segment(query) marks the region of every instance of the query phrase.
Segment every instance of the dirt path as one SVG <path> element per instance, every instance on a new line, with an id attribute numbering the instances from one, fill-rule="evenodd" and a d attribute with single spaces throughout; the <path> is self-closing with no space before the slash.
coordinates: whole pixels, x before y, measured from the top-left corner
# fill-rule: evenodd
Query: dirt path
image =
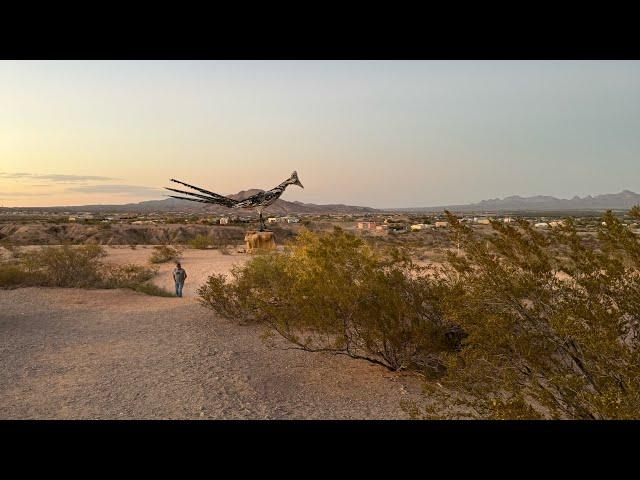
<path id="1" fill-rule="evenodd" d="M 260 340 L 260 328 L 252 326 L 240 326 L 217 317 L 196 302 L 193 296 L 201 276 L 212 270 L 224 271 L 241 258 L 214 258 L 217 253 L 192 251 L 183 263 L 192 276 L 184 299 L 152 297 L 126 290 L 93 290 L 34 288 L 0 291 L 0 418 L 77 418 L 92 419 L 134 418 L 143 419 L 166 418 L 260 419 L 291 418 L 407 418 L 399 405 L 402 398 L 416 398 L 421 386 L 412 379 L 392 374 L 379 367 L 349 358 L 270 348 Z M 170 282 L 168 267 L 157 282 Z M 112 262 L 127 261 L 123 250 L 122 258 L 110 256 Z"/>

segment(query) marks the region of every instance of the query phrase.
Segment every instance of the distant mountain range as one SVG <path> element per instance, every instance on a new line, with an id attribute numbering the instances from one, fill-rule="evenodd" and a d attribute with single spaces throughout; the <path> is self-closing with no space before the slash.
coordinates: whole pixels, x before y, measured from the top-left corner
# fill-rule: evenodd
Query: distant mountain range
<path id="1" fill-rule="evenodd" d="M 158 212 L 184 212 L 216 214 L 220 215 L 232 213 L 249 216 L 255 213 L 251 210 L 233 209 L 211 204 L 210 205 L 171 198 L 160 200 L 155 200 L 124 204 L 108 205 L 88 205 L 44 207 L 17 207 L 13 210 L 60 212 L 68 211 L 73 212 L 79 211 L 96 213 L 113 212 L 137 212 L 141 213 Z M 340 204 L 320 205 L 310 203 L 294 202 L 279 199 L 271 205 L 265 209 L 265 213 L 280 215 L 307 213 L 361 213 L 376 212 L 373 208 Z M 262 191 L 257 189 L 250 189 L 228 196 L 235 199 L 240 200 Z"/>
<path id="2" fill-rule="evenodd" d="M 280 215 L 308 213 L 329 214 L 393 212 L 434 212 L 446 209 L 457 212 L 517 212 L 534 211 L 538 212 L 551 211 L 585 211 L 626 210 L 640 203 L 640 194 L 624 189 L 621 193 L 581 197 L 575 196 L 570 199 L 561 199 L 551 196 L 539 196 L 523 197 L 518 195 L 481 201 L 473 204 L 449 205 L 430 207 L 376 209 L 369 207 L 338 204 L 323 205 L 278 199 L 274 204 L 265 209 L 265 213 Z M 209 205 L 169 198 L 162 200 L 155 200 L 116 205 L 95 205 L 13 208 L 16 210 L 61 212 L 65 211 L 110 212 L 183 212 L 221 214 L 235 212 L 240 215 L 250 215 L 254 213 L 246 210 L 234 210 L 215 205 Z M 235 199 L 242 199 L 261 191 L 256 188 L 228 196 Z"/>
<path id="3" fill-rule="evenodd" d="M 506 197 L 502 199 L 498 198 L 486 200 L 471 204 L 431 207 L 405 208 L 396 210 L 408 212 L 423 212 L 448 210 L 460 212 L 478 212 L 489 211 L 493 212 L 556 211 L 601 211 L 609 209 L 614 210 L 626 210 L 637 204 L 640 204 L 640 194 L 624 189 L 621 193 L 581 197 L 575 196 L 570 199 L 561 199 L 551 196 L 544 196 L 540 195 L 528 197 L 523 197 L 518 195 Z"/>

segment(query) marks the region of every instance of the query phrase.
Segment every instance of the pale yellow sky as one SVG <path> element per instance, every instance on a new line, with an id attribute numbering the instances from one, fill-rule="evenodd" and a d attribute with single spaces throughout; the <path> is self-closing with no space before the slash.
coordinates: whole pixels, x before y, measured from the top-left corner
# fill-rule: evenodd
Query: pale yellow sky
<path id="1" fill-rule="evenodd" d="M 0 206 L 68 205 L 133 202 L 164 197 L 163 188 L 172 176 L 226 195 L 248 188 L 271 188 L 297 170 L 306 189 L 288 189 L 283 199 L 317 203 L 346 203 L 379 207 L 424 206 L 471 202 L 496 196 L 546 194 L 562 197 L 640 189 L 640 115 L 640 62 L 136 62 L 24 62 L 0 61 Z"/>

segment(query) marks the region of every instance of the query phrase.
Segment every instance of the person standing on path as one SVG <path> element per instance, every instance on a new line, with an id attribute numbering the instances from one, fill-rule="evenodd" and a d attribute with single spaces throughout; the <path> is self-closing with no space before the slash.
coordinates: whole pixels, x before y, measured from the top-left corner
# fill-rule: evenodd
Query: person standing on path
<path id="1" fill-rule="evenodd" d="M 182 268 L 180 263 L 176 263 L 176 267 L 173 271 L 173 278 L 175 282 L 176 296 L 178 297 L 182 297 L 182 292 L 183 288 L 187 275 L 186 271 Z"/>

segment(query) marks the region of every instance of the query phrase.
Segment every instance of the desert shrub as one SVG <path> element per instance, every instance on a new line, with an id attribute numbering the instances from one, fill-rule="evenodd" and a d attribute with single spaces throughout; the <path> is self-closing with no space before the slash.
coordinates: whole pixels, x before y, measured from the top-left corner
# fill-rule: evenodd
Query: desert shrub
<path id="1" fill-rule="evenodd" d="M 201 303 L 227 318 L 263 324 L 297 348 L 314 352 L 329 352 L 368 360 L 394 370 L 408 369 L 434 373 L 440 370 L 433 353 L 455 348 L 455 343 L 447 334 L 449 326 L 445 321 L 439 306 L 437 285 L 420 274 L 420 269 L 398 251 L 383 252 L 374 250 L 362 240 L 336 227 L 332 233 L 318 234 L 304 230 L 282 253 L 260 254 L 243 266 L 233 268 L 230 280 L 222 275 L 213 275 L 198 291 Z"/>
<path id="2" fill-rule="evenodd" d="M 212 238 L 207 235 L 199 234 L 194 238 L 188 242 L 189 247 L 196 249 L 207 249 L 213 246 L 214 242 Z"/>
<path id="3" fill-rule="evenodd" d="M 103 266 L 102 273 L 102 283 L 105 288 L 131 288 L 136 289 L 136 287 L 151 279 L 157 274 L 157 270 L 134 264 L 127 264 L 119 266 Z"/>
<path id="4" fill-rule="evenodd" d="M 0 264 L 0 288 L 27 286 L 72 287 L 81 288 L 127 288 L 153 295 L 171 295 L 154 286 L 148 286 L 148 281 L 158 273 L 156 269 L 133 264 L 119 265 L 120 266 L 105 264 L 100 260 L 106 255 L 103 248 L 97 245 L 88 245 L 77 247 L 66 246 L 58 247 L 44 247 L 38 250 L 25 253 L 18 264 Z"/>
<path id="5" fill-rule="evenodd" d="M 88 245 L 77 247 L 67 245 L 60 247 L 46 247 L 33 251 L 23 253 L 23 263 L 27 272 L 40 276 L 43 285 L 66 287 L 89 287 L 101 284 L 102 280 L 101 270 L 102 266 L 100 259 L 106 255 L 105 250 L 100 245 Z"/>
<path id="6" fill-rule="evenodd" d="M 640 411 L 640 244 L 637 238 L 608 211 L 598 232 L 598 248 L 587 246 L 569 218 L 566 226 L 547 233 L 536 231 L 524 219 L 515 227 L 493 221 L 492 228 L 495 235 L 481 239 L 472 230 L 449 215 L 452 231 L 461 244 L 462 255 L 449 254 L 450 269 L 444 282 L 450 290 L 446 311 L 451 320 L 461 326 L 467 334 L 460 351 L 442 356 L 448 371 L 438 384 L 426 383 L 429 396 L 455 406 L 459 415 L 488 418 L 570 418 L 583 419 L 638 418 Z M 437 409 L 428 408 L 426 416 L 443 416 Z"/>
<path id="7" fill-rule="evenodd" d="M 180 259 L 182 255 L 182 251 L 180 249 L 167 245 L 158 245 L 160 246 L 155 246 L 149 260 L 152 263 L 165 263 L 171 261 L 176 261 Z"/>
<path id="8" fill-rule="evenodd" d="M 0 266 L 0 288 L 12 288 L 30 286 L 38 283 L 37 282 L 33 275 L 32 275 L 21 266 L 13 264 L 2 263 Z"/>
<path id="9" fill-rule="evenodd" d="M 132 289 L 140 293 L 153 296 L 168 297 L 174 297 L 175 294 L 164 289 L 152 283 L 148 282 L 146 282 L 135 285 Z"/>

